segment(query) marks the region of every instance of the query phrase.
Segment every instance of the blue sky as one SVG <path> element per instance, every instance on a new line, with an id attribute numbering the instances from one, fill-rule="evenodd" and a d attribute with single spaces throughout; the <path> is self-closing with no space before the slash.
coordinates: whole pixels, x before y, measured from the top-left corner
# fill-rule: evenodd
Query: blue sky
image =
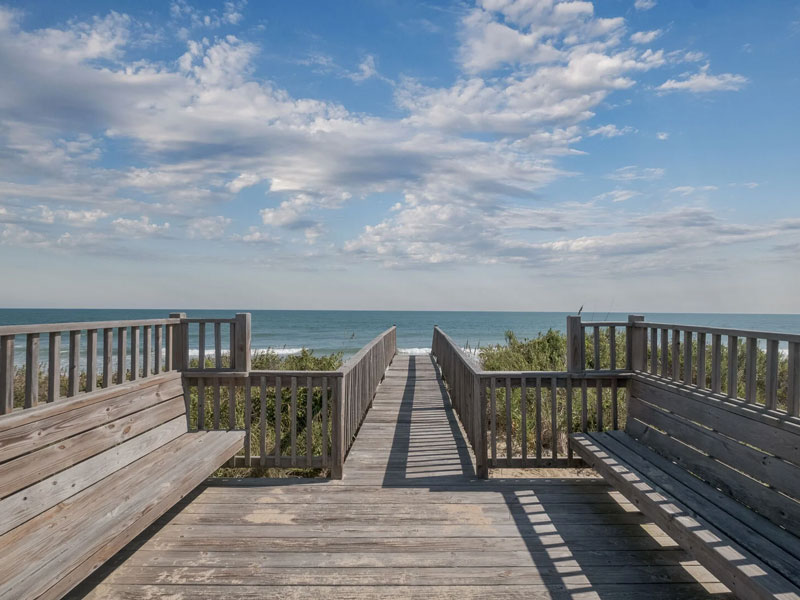
<path id="1" fill-rule="evenodd" d="M 482 0 L 478 2 L 171 2 L 0 3 L 0 306 L 556 310 L 586 310 L 796 312 L 800 283 L 800 199 L 797 188 L 800 76 L 800 6 L 795 2 L 620 0 L 601 2 L 538 0 Z"/>

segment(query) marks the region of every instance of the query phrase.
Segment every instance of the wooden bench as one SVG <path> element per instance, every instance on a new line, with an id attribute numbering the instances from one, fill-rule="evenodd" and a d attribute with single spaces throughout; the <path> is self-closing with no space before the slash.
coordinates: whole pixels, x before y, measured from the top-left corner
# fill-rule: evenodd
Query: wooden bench
<path id="1" fill-rule="evenodd" d="M 629 383 L 628 417 L 625 431 L 575 434 L 570 437 L 573 450 L 742 599 L 768 598 L 783 600 L 800 598 L 800 451 L 800 419 L 672 381 L 637 372 Z"/>
<path id="2" fill-rule="evenodd" d="M 90 574 L 242 448 L 243 431 L 188 432 L 180 373 L 170 372 L 25 410 L 0 416 L 0 599 L 37 598 L 59 598 Z"/>

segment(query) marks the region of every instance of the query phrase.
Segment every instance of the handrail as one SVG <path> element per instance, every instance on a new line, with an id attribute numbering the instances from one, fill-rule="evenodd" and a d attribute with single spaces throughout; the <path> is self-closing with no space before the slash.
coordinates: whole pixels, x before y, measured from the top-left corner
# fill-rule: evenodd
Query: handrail
<path id="1" fill-rule="evenodd" d="M 800 334 L 783 333 L 779 332 L 716 327 L 697 325 L 664 323 L 645 321 L 641 321 L 634 324 L 635 328 L 655 328 L 660 329 L 689 331 L 697 333 L 708 333 L 726 336 L 749 337 L 767 340 L 774 340 L 788 342 L 800 343 Z"/>
<path id="2" fill-rule="evenodd" d="M 60 323 L 0 326 L 0 336 L 9 336 L 71 331 L 81 331 L 123 327 L 135 327 L 157 325 L 176 325 L 182 321 L 178 318 L 162 318 L 158 319 L 121 320 L 109 321 L 69 322 Z"/>
<path id="3" fill-rule="evenodd" d="M 117 385 L 164 372 L 180 370 L 182 357 L 179 330 L 183 325 L 179 314 L 172 314 L 169 318 L 78 322 L 0 326 L 0 415 L 32 408 L 41 402 L 55 402 L 63 396 L 72 397 Z M 22 367 L 15 367 L 15 342 L 24 337 L 25 351 Z M 68 362 L 66 372 L 62 369 L 61 340 L 62 332 L 68 332 Z M 46 351 L 47 361 L 40 361 L 40 349 Z M 40 340 L 41 334 L 47 334 L 46 340 Z"/>
<path id="4" fill-rule="evenodd" d="M 396 326 L 392 326 L 371 341 L 352 357 L 339 369 L 341 390 L 339 394 L 340 401 L 337 406 L 337 414 L 334 420 L 334 462 L 332 470 L 332 477 L 341 478 L 345 460 L 360 427 L 372 403 L 378 385 L 382 380 L 389 365 L 396 354 Z"/>

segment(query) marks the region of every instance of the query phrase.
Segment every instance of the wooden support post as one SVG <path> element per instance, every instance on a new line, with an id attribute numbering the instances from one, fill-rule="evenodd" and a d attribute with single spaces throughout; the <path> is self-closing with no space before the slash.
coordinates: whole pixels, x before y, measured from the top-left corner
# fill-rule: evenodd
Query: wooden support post
<path id="1" fill-rule="evenodd" d="M 633 323 L 644 322 L 644 316 L 638 315 L 628 315 L 628 324 L 626 328 L 627 359 L 626 365 L 629 370 L 645 371 L 647 358 L 645 349 L 647 341 L 646 338 L 647 331 L 645 327 L 636 327 Z"/>
<path id="2" fill-rule="evenodd" d="M 183 328 L 189 326 L 185 322 L 177 325 L 172 326 L 172 335 L 168 337 L 168 347 L 170 340 L 172 345 L 171 360 L 171 366 L 173 370 L 181 371 L 188 368 L 188 364 L 184 365 L 184 351 L 183 346 L 185 338 L 183 334 Z M 186 319 L 186 313 L 169 313 L 169 319 Z"/>
<path id="3" fill-rule="evenodd" d="M 26 342 L 26 372 L 25 395 L 24 408 L 30 408 L 38 404 L 39 390 L 39 333 L 33 334 L 28 334 Z"/>
<path id="4" fill-rule="evenodd" d="M 583 355 L 583 340 L 580 316 L 567 316 L 567 372 L 581 372 L 586 367 L 580 362 Z"/>
<path id="5" fill-rule="evenodd" d="M 489 479 L 487 436 L 486 405 L 485 385 L 477 374 L 474 378 L 474 389 L 473 394 L 475 405 L 477 432 L 477 445 L 474 449 L 476 457 L 476 473 L 479 478 L 485 479 Z"/>
<path id="6" fill-rule="evenodd" d="M 233 365 L 235 371 L 244 372 L 249 372 L 251 368 L 251 353 L 250 349 L 251 341 L 251 313 L 237 313 L 235 316 L 235 324 L 234 333 L 235 337 Z"/>
<path id="7" fill-rule="evenodd" d="M 333 438 L 332 442 L 332 456 L 331 479 L 342 479 L 345 454 L 344 428 L 346 415 L 345 411 L 344 392 L 344 377 L 338 377 L 332 383 L 334 408 L 333 413 L 332 434 Z"/>

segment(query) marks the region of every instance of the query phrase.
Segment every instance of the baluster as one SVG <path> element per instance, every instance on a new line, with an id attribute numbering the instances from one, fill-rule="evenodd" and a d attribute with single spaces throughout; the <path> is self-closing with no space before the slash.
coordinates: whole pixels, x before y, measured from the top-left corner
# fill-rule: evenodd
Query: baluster
<path id="1" fill-rule="evenodd" d="M 140 376 L 139 372 L 140 360 L 140 327 L 131 327 L 131 344 L 130 348 L 131 352 L 131 380 L 137 380 Z"/>
<path id="2" fill-rule="evenodd" d="M 117 331 L 117 384 L 123 383 L 127 380 L 126 373 L 127 360 L 126 357 L 126 347 L 127 327 L 119 327 Z"/>
<path id="3" fill-rule="evenodd" d="M 51 332 L 49 335 L 49 345 L 48 384 L 48 393 L 47 402 L 49 403 L 58 400 L 60 396 L 60 389 L 61 359 L 60 355 L 61 349 L 61 336 L 60 332 Z"/>
<path id="4" fill-rule="evenodd" d="M 615 326 L 610 326 L 609 329 L 610 367 L 613 371 L 617 369 L 617 352 L 616 354 L 617 347 L 616 330 Z"/>
<path id="5" fill-rule="evenodd" d="M 103 388 L 109 388 L 112 384 L 113 345 L 113 329 L 109 328 L 105 328 L 103 331 Z"/>
<path id="6" fill-rule="evenodd" d="M 205 430 L 205 390 L 206 384 L 205 379 L 199 377 L 197 381 L 198 405 L 198 410 L 197 417 L 198 421 L 197 426 L 198 430 Z"/>
<path id="7" fill-rule="evenodd" d="M 707 385 L 706 370 L 706 333 L 702 332 L 698 332 L 697 341 L 697 386 L 702 389 L 706 389 Z"/>
<path id="8" fill-rule="evenodd" d="M 213 428 L 215 431 L 220 429 L 221 398 L 221 390 L 220 392 L 221 381 L 217 376 L 213 380 L 214 382 L 212 391 L 213 395 L 213 404 L 212 408 Z"/>
<path id="9" fill-rule="evenodd" d="M 612 430 L 619 430 L 618 415 L 618 383 L 616 378 L 613 378 L 611 384 L 611 392 L 612 414 Z"/>
<path id="10" fill-rule="evenodd" d="M 235 383 L 235 379 L 230 379 L 228 382 L 228 413 L 229 429 L 233 430 L 237 428 L 236 415 L 236 406 Z"/>
<path id="11" fill-rule="evenodd" d="M 328 457 L 328 446 L 329 442 L 328 423 L 328 381 L 327 377 L 323 377 L 321 390 L 322 398 L 322 455 L 323 465 L 327 465 Z M 337 387 L 338 381 L 334 378 L 334 389 Z"/>
<path id="12" fill-rule="evenodd" d="M 69 332 L 69 359 L 68 382 L 68 397 L 76 396 L 79 392 L 80 376 L 80 342 L 81 334 L 80 330 L 74 330 Z"/>
<path id="13" fill-rule="evenodd" d="M 671 378 L 677 382 L 680 378 L 680 330 L 675 329 L 672 333 L 672 367 Z"/>
<path id="14" fill-rule="evenodd" d="M 244 403 L 245 401 L 244 422 L 245 434 L 244 441 L 245 463 L 246 467 L 251 467 L 251 441 L 250 443 L 252 410 L 251 383 L 249 376 L 245 378 L 244 387 Z"/>
<path id="15" fill-rule="evenodd" d="M 593 351 L 594 369 L 598 370 L 601 368 L 600 363 L 600 328 L 597 326 L 593 326 Z"/>
<path id="16" fill-rule="evenodd" d="M 512 442 L 512 437 L 513 433 L 512 428 L 511 405 L 512 400 L 511 393 L 511 382 L 510 377 L 507 377 L 505 383 L 505 394 L 506 416 L 506 458 L 507 466 L 511 467 L 511 462 L 513 453 Z"/>
<path id="17" fill-rule="evenodd" d="M 260 403 L 259 426 L 259 451 L 260 455 L 259 460 L 260 466 L 264 467 L 266 464 L 267 453 L 266 438 L 266 416 L 267 390 L 266 377 L 261 376 L 260 381 Z"/>
<path id="18" fill-rule="evenodd" d="M 90 392 L 95 390 L 97 386 L 97 329 L 87 329 L 87 342 L 86 346 L 87 354 L 86 377 L 86 391 Z"/>
<path id="19" fill-rule="evenodd" d="M 712 339 L 712 371 L 711 375 L 712 381 L 712 385 L 711 389 L 713 393 L 718 394 L 721 392 L 721 334 L 713 334 Z"/>
<path id="20" fill-rule="evenodd" d="M 296 468 L 297 464 L 296 436 L 297 434 L 297 377 L 293 376 L 291 379 L 291 406 L 290 419 L 291 457 L 291 466 Z"/>
<path id="21" fill-rule="evenodd" d="M 669 350 L 668 329 L 661 329 L 661 376 L 665 378 L 669 376 Z"/>
<path id="22" fill-rule="evenodd" d="M 571 375 L 566 375 L 566 410 L 567 420 L 566 424 L 567 428 L 567 437 L 569 437 L 573 431 L 573 405 L 572 407 L 573 396 L 572 379 Z M 568 441 L 567 446 L 567 459 L 571 462 L 573 458 L 573 454 L 571 446 Z"/>
<path id="23" fill-rule="evenodd" d="M 527 465 L 527 436 L 528 432 L 527 423 L 527 378 L 523 375 L 521 378 L 521 442 L 522 464 L 524 469 Z M 476 440 L 472 439 L 473 448 L 477 448 Z"/>
<path id="24" fill-rule="evenodd" d="M 306 386 L 307 393 L 306 394 L 306 467 L 310 468 L 312 465 L 312 451 L 313 415 L 313 381 L 311 377 L 307 377 Z"/>
<path id="25" fill-rule="evenodd" d="M 650 362 L 650 370 L 651 374 L 657 375 L 658 363 L 658 345 L 657 341 L 658 331 L 656 328 L 650 328 L 650 345 L 651 349 Z"/>
<path id="26" fill-rule="evenodd" d="M 221 323 L 217 322 L 214 325 L 214 332 L 215 354 L 215 369 L 222 369 L 221 334 Z"/>
<path id="27" fill-rule="evenodd" d="M 490 380 L 490 405 L 491 427 L 491 450 L 492 466 L 496 466 L 497 455 L 496 424 L 497 413 L 496 406 L 496 381 L 493 376 Z"/>
<path id="28" fill-rule="evenodd" d="M 757 358 L 758 344 L 756 338 L 748 337 L 746 343 L 746 354 L 745 373 L 746 381 L 745 398 L 748 403 L 755 403 L 757 400 Z"/>
<path id="29" fill-rule="evenodd" d="M 535 448 L 537 465 L 539 465 L 542 458 L 542 447 L 543 439 L 542 409 L 541 377 L 536 377 L 536 408 L 535 412 L 536 428 L 536 444 Z"/>
<path id="30" fill-rule="evenodd" d="M 146 324 L 143 328 L 143 377 L 147 377 L 151 375 L 151 370 L 152 366 L 151 355 L 152 350 L 151 345 L 151 327 Z"/>
<path id="31" fill-rule="evenodd" d="M 602 432 L 604 428 L 603 417 L 603 389 L 602 382 L 599 378 L 596 381 L 596 407 L 597 415 L 596 419 L 597 423 L 597 431 Z"/>
<path id="32" fill-rule="evenodd" d="M 274 450 L 275 462 L 275 466 L 277 467 L 281 466 L 280 460 L 281 456 L 281 432 L 282 410 L 282 400 L 281 377 L 276 375 L 275 382 L 275 446 Z M 347 442 L 347 438 L 345 438 L 346 444 Z"/>
<path id="33" fill-rule="evenodd" d="M 779 344 L 778 340 L 767 340 L 767 346 L 765 390 L 766 394 L 765 403 L 766 408 L 773 410 L 777 408 L 778 374 L 778 354 Z"/>
<path id="34" fill-rule="evenodd" d="M 692 348 L 693 344 L 693 333 L 689 330 L 684 330 L 684 342 L 683 355 L 684 353 L 683 379 L 684 383 L 691 385 L 693 382 Z"/>
<path id="35" fill-rule="evenodd" d="M 173 352 L 174 354 L 174 345 L 175 325 L 167 325 L 166 328 L 165 351 L 164 356 L 164 368 L 166 372 L 172 371 L 174 367 Z"/>
<path id="36" fill-rule="evenodd" d="M 557 417 L 557 377 L 551 377 L 551 420 L 552 458 L 555 462 L 557 458 L 558 452 L 558 440 Z"/>
<path id="37" fill-rule="evenodd" d="M 583 433 L 587 433 L 588 429 L 588 389 L 587 380 L 583 378 L 582 383 L 582 394 L 581 417 L 581 429 Z"/>
<path id="38" fill-rule="evenodd" d="M 738 336 L 728 336 L 728 360 L 727 395 L 732 398 L 738 398 Z"/>
<path id="39" fill-rule="evenodd" d="M 205 369 L 205 323 L 201 321 L 198 325 L 198 369 Z"/>
<path id="40" fill-rule="evenodd" d="M 155 325 L 155 338 L 154 369 L 154 373 L 157 375 L 162 372 L 162 325 Z"/>
<path id="41" fill-rule="evenodd" d="M 25 393 L 24 408 L 30 408 L 38 404 L 39 394 L 39 333 L 32 333 L 27 335 L 26 346 L 26 374 Z"/>

